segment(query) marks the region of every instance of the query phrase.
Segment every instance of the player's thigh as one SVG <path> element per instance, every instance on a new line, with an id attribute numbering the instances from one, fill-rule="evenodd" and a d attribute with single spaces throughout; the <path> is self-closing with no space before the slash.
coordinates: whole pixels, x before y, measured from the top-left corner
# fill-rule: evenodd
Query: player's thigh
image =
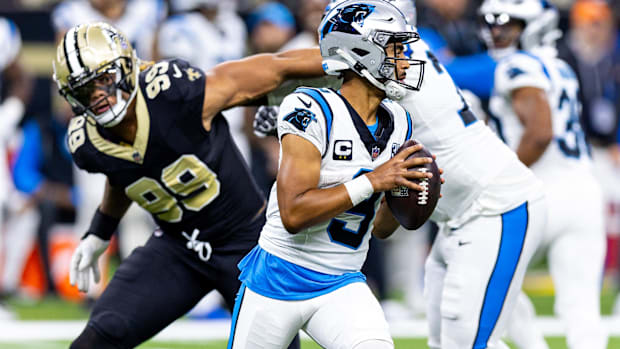
<path id="1" fill-rule="evenodd" d="M 389 331 L 389 327 L 379 303 L 366 283 L 356 282 L 342 287 L 328 294 L 317 297 L 312 300 L 316 309 L 303 328 L 305 332 L 324 348 L 333 349 L 347 349 L 354 348 L 364 342 L 375 341 L 387 343 L 393 348 L 393 343 Z"/>
<path id="2" fill-rule="evenodd" d="M 440 310 L 444 285 L 444 280 L 446 272 L 446 265 L 443 261 L 440 251 L 442 245 L 441 240 L 447 238 L 441 229 L 434 242 L 430 253 L 427 258 L 425 263 L 424 280 L 424 295 L 426 303 L 426 315 L 429 327 L 428 345 L 432 348 L 440 348 L 441 318 Z"/>
<path id="3" fill-rule="evenodd" d="M 247 349 L 251 348 L 272 349 L 281 349 L 287 347 L 301 328 L 303 321 L 301 310 L 305 301 L 284 301 L 263 296 L 242 285 L 239 291 L 235 305 L 232 318 L 228 349 Z"/>
<path id="4" fill-rule="evenodd" d="M 198 273 L 184 264 L 178 256 L 176 250 L 165 241 L 157 237 L 152 237 L 144 247 L 139 247 L 122 263 L 109 284 L 94 306 L 89 323 L 96 330 L 107 338 L 123 347 L 133 347 L 151 337 L 176 319 L 183 315 L 193 307 L 209 289 L 202 283 Z"/>
<path id="5" fill-rule="evenodd" d="M 543 200 L 522 205 L 501 215 L 479 217 L 453 232 L 451 236 L 443 241 L 444 257 L 448 265 L 443 288 L 441 306 L 441 348 L 457 348 L 468 347 L 481 348 L 502 346 L 499 337 L 506 325 L 507 315 L 511 312 L 518 295 L 528 263 L 539 242 L 545 222 L 546 208 Z"/>

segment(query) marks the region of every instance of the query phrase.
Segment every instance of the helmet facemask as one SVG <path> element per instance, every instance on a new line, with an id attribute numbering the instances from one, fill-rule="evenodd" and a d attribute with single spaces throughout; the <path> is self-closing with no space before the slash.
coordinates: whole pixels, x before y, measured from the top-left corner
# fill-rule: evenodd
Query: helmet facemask
<path id="1" fill-rule="evenodd" d="M 95 23 L 75 26 L 69 30 L 57 48 L 57 58 L 53 61 L 54 79 L 58 86 L 59 92 L 68 102 L 76 115 L 85 114 L 94 118 L 96 122 L 105 127 L 112 127 L 120 123 L 137 92 L 137 84 L 139 72 L 138 61 L 135 52 L 123 34 L 110 25 L 103 23 Z M 101 90 L 105 93 L 96 93 Z"/>
<path id="2" fill-rule="evenodd" d="M 328 74 L 337 75 L 346 70 L 351 70 L 368 80 L 371 84 L 385 92 L 388 98 L 397 100 L 402 98 L 410 90 L 419 90 L 423 77 L 423 61 L 408 58 L 397 52 L 397 44 L 401 43 L 405 45 L 419 40 L 419 35 L 415 31 L 414 27 L 407 25 L 406 20 L 401 12 L 390 4 L 382 1 L 359 4 L 348 0 L 330 10 L 324 19 L 319 29 L 320 43 L 324 69 Z M 399 61 L 407 61 L 410 69 L 414 66 L 419 78 L 412 84 L 398 78 L 405 75 L 398 71 Z M 389 56 L 386 52 L 387 47 L 393 47 L 393 54 Z"/>

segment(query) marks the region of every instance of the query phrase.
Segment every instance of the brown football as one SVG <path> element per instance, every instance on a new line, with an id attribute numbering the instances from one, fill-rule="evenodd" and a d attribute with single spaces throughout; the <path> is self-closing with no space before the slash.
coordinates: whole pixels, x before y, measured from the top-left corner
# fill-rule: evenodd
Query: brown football
<path id="1" fill-rule="evenodd" d="M 423 225 L 433 212 L 440 196 L 441 180 L 439 170 L 435 160 L 431 163 L 411 168 L 409 170 L 432 172 L 433 178 L 416 179 L 415 182 L 423 187 L 424 191 L 415 191 L 403 186 L 390 190 L 385 192 L 386 200 L 389 207 L 395 217 L 401 225 L 407 229 L 412 230 L 416 229 Z M 432 157 L 429 151 L 424 148 L 412 154 L 407 158 L 424 157 Z M 395 152 L 398 153 L 404 149 L 417 144 L 415 140 L 408 140 Z"/>

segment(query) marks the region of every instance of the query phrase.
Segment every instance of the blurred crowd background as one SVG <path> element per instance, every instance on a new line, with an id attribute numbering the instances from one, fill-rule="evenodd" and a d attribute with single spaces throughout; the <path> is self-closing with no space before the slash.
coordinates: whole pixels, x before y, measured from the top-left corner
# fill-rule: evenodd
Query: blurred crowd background
<path id="1" fill-rule="evenodd" d="M 329 0 L 292 0 L 270 1 L 248 0 L 2 0 L 0 4 L 0 172 L 0 319 L 16 316 L 4 301 L 16 298 L 38 300 L 53 297 L 84 304 L 98 295 L 106 282 L 86 296 L 68 284 L 68 267 L 71 254 L 101 199 L 104 177 L 83 172 L 74 167 L 64 139 L 71 111 L 58 94 L 52 79 L 52 62 L 56 43 L 70 26 L 89 21 L 106 21 L 116 26 L 127 35 L 140 57 L 146 61 L 180 56 L 204 71 L 221 62 L 263 52 L 271 52 L 317 45 L 316 29 Z M 617 294 L 620 276 L 620 37 L 617 24 L 620 19 L 620 1 L 584 0 L 554 0 L 561 13 L 560 28 L 564 34 L 558 45 L 559 53 L 576 71 L 581 85 L 582 123 L 591 144 L 595 166 L 606 196 L 608 246 L 605 289 Z M 485 113 L 493 82 L 492 61 L 479 34 L 478 0 L 417 0 L 418 30 L 461 88 L 466 90 L 481 114 Z M 386 242 L 372 241 L 369 258 L 365 268 L 369 281 L 385 308 L 388 317 L 417 315 L 423 313 L 422 280 L 423 261 L 433 238 L 433 225 L 427 224 L 418 232 L 397 234 Z M 226 112 L 235 139 L 261 188 L 267 193 L 276 175 L 278 160 L 278 141 L 274 138 L 256 138 L 251 129 L 255 108 L 234 108 Z M 144 242 L 153 229 L 152 219 L 134 206 L 123 222 L 105 261 L 111 271 L 135 247 Z M 202 302 L 203 314 L 218 308 L 218 295 L 210 295 Z M 549 287 L 550 280 L 534 277 L 526 286 L 532 289 Z"/>

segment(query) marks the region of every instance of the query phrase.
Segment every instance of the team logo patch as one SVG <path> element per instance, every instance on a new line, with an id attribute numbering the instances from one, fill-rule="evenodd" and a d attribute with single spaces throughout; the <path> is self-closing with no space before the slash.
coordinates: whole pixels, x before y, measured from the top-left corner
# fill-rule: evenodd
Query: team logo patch
<path id="1" fill-rule="evenodd" d="M 512 79 L 520 75 L 525 74 L 525 72 L 519 68 L 517 67 L 512 67 L 508 72 L 509 77 Z"/>
<path id="2" fill-rule="evenodd" d="M 336 140 L 334 144 L 333 159 L 334 160 L 352 160 L 352 141 L 350 140 Z"/>
<path id="3" fill-rule="evenodd" d="M 287 115 L 283 119 L 290 123 L 298 129 L 305 132 L 306 128 L 308 127 L 311 122 L 317 122 L 317 120 L 314 113 L 310 111 L 305 109 L 295 108 L 295 110 Z"/>

